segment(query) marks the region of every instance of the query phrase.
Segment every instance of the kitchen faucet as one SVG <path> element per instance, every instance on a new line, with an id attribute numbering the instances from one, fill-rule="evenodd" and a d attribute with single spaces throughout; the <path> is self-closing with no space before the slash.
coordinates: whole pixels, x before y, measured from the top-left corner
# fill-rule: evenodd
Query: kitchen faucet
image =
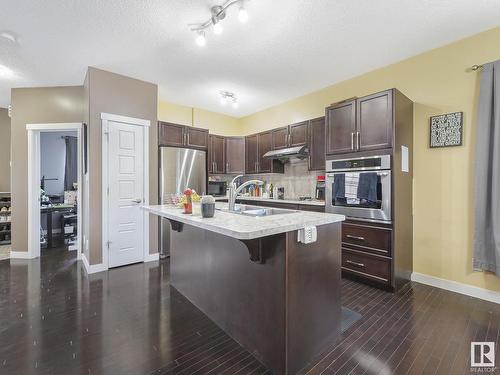
<path id="1" fill-rule="evenodd" d="M 238 175 L 233 179 L 229 185 L 229 198 L 228 196 L 229 209 L 230 211 L 234 211 L 235 207 L 236 198 L 239 193 L 243 189 L 248 186 L 253 184 L 260 185 L 260 186 L 264 184 L 264 182 L 260 180 L 250 180 L 242 184 L 238 187 L 236 187 L 236 183 L 235 181 L 239 178 L 244 176 L 242 175 Z"/>

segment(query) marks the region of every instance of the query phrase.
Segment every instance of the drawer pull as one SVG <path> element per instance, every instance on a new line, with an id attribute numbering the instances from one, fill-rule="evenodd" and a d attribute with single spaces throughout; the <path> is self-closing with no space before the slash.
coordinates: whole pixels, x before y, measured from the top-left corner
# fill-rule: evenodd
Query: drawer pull
<path id="1" fill-rule="evenodd" d="M 350 264 L 357 267 L 364 268 L 365 266 L 365 264 L 364 263 L 360 263 L 349 260 L 346 260 L 346 263 Z"/>
<path id="2" fill-rule="evenodd" d="M 352 239 L 361 241 L 365 241 L 365 238 L 360 236 L 356 236 L 347 234 L 346 237 Z"/>

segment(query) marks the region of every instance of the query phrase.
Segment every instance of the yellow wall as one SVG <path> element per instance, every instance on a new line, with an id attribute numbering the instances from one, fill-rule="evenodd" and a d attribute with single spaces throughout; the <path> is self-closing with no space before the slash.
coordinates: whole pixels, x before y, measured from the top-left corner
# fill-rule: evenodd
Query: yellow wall
<path id="1" fill-rule="evenodd" d="M 394 87 L 401 91 L 415 102 L 414 126 L 414 271 L 425 274 L 493 290 L 500 291 L 500 279 L 492 275 L 472 271 L 473 216 L 474 158 L 475 124 L 479 74 L 464 71 L 470 66 L 500 59 L 500 27 L 452 44 L 328 87 L 324 89 L 240 119 L 244 135 L 250 133 L 323 115 L 325 106 L 331 103 L 354 96 L 361 96 Z M 447 113 L 456 111 L 464 111 L 464 147 L 429 149 L 429 119 L 431 115 Z"/>
<path id="2" fill-rule="evenodd" d="M 191 125 L 202 128 L 209 129 L 211 133 L 215 134 L 231 136 L 242 135 L 242 129 L 239 121 L 237 118 L 197 108 L 193 108 L 185 106 L 164 102 L 159 102 L 158 109 L 158 119 L 161 121 L 171 122 L 186 125 Z"/>

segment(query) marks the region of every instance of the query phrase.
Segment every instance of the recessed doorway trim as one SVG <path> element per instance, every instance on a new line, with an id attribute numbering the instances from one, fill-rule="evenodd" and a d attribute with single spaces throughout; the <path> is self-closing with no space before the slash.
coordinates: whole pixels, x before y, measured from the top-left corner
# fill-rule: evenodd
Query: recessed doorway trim
<path id="1" fill-rule="evenodd" d="M 35 258 L 40 256 L 40 185 L 41 165 L 40 132 L 77 131 L 77 181 L 78 185 L 77 196 L 78 207 L 77 214 L 77 259 L 81 259 L 82 253 L 82 152 L 81 139 L 83 123 L 42 123 L 40 124 L 26 124 L 28 140 L 28 250 L 26 255 L 15 252 L 11 253 L 11 258 Z"/>
<path id="2" fill-rule="evenodd" d="M 102 269 L 109 269 L 109 252 L 108 248 L 109 234 L 108 221 L 109 213 L 108 204 L 109 206 L 108 191 L 109 182 L 108 175 L 108 163 L 109 155 L 108 132 L 109 122 L 118 122 L 131 125 L 141 126 L 144 128 L 143 139 L 143 157 L 144 163 L 143 167 L 144 199 L 144 205 L 149 205 L 149 133 L 150 121 L 136 118 L 106 113 L 101 113 L 102 143 L 102 250 Z M 153 255 L 157 260 L 158 254 L 149 255 L 149 213 L 144 209 L 143 216 L 143 262 L 151 261 Z"/>

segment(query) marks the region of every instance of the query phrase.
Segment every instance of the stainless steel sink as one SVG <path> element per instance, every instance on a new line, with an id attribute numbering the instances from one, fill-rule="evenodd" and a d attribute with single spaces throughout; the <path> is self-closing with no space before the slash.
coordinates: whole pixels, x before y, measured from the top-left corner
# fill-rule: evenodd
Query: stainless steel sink
<path id="1" fill-rule="evenodd" d="M 292 210 L 275 208 L 247 205 L 236 205 L 234 210 L 232 211 L 227 208 L 219 208 L 218 210 L 231 213 L 257 217 L 258 216 L 266 216 L 275 215 L 288 214 L 297 212 L 296 210 Z"/>

